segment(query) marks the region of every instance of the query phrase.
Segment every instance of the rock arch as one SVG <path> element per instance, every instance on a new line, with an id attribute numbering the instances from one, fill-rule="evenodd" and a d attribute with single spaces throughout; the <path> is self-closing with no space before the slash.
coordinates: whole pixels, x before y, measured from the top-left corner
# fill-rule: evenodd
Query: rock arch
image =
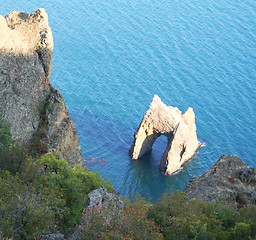
<path id="1" fill-rule="evenodd" d="M 151 151 L 154 143 L 159 136 L 164 135 L 167 137 L 168 141 L 167 147 L 162 156 L 159 168 L 165 174 L 170 174 L 178 170 L 184 162 L 190 159 L 194 154 L 200 145 L 197 139 L 195 120 L 195 115 L 192 108 L 189 108 L 184 114 L 176 107 L 166 106 L 157 95 L 155 95 L 147 111 L 134 135 L 134 141 L 130 149 L 130 154 L 133 160 L 137 160 L 138 159 L 147 152 Z"/>

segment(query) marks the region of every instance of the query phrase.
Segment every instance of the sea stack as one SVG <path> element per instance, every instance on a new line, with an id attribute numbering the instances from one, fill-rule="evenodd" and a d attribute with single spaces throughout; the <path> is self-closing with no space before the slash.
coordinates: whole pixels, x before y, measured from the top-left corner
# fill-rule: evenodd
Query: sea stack
<path id="1" fill-rule="evenodd" d="M 192 157 L 201 144 L 198 141 L 196 132 L 195 115 L 193 109 L 189 108 L 184 114 L 176 107 L 166 106 L 157 95 L 155 95 L 147 111 L 134 135 L 134 141 L 130 149 L 130 154 L 133 160 L 136 160 L 146 153 L 152 150 L 152 147 L 157 138 L 162 135 L 166 136 L 168 140 L 167 148 L 162 156 L 159 168 L 165 174 L 171 174 L 179 169 L 183 163 Z"/>
<path id="2" fill-rule="evenodd" d="M 62 96 L 58 90 L 52 86 L 49 80 L 52 68 L 53 39 L 51 30 L 48 24 L 48 16 L 44 9 L 39 9 L 31 14 L 15 11 L 4 17 L 0 15 L 0 111 L 10 126 L 13 137 L 16 141 L 20 145 L 30 149 L 31 152 L 35 152 L 41 154 L 48 152 L 59 153 L 61 157 L 67 160 L 71 166 L 76 164 L 83 165 L 81 157 L 81 151 L 75 126 L 72 118 L 69 114 Z"/>

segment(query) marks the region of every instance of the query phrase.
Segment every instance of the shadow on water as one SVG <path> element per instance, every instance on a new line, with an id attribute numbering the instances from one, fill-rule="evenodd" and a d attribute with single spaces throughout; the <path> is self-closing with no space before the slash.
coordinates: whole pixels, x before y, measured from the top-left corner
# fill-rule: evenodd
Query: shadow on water
<path id="1" fill-rule="evenodd" d="M 136 193 L 135 188 L 140 194 L 140 192 L 144 193 L 144 197 L 154 202 L 160 197 L 162 193 L 169 191 L 170 189 L 177 190 L 182 190 L 186 185 L 191 177 L 189 172 L 189 168 L 193 167 L 195 168 L 198 164 L 196 155 L 189 161 L 183 164 L 181 169 L 175 173 L 171 175 L 165 175 L 159 171 L 159 165 L 161 156 L 164 151 L 167 144 L 167 139 L 166 142 L 164 136 L 160 139 L 154 145 L 152 151 L 145 154 L 138 160 L 132 161 L 129 169 L 126 174 L 125 182 L 129 182 L 131 183 L 128 187 L 127 194 L 132 196 Z"/>
<path id="2" fill-rule="evenodd" d="M 90 157 L 105 158 L 107 156 L 117 155 L 119 151 L 128 153 L 129 148 L 133 140 L 133 128 L 129 127 L 123 122 L 114 122 L 117 120 L 110 118 L 112 117 L 103 113 L 94 113 L 90 111 L 84 110 L 82 111 L 71 112 L 77 127 L 83 157 L 87 158 L 89 155 Z"/>
<path id="3" fill-rule="evenodd" d="M 176 191 L 177 190 L 181 190 L 185 187 L 188 182 L 190 175 L 188 170 L 191 164 L 195 164 L 194 159 L 184 164 L 178 174 L 169 175 L 165 175 L 160 172 L 158 165 L 154 164 L 157 162 L 159 163 L 159 159 L 156 159 L 152 152 L 151 152 L 146 154 L 138 160 L 132 161 L 130 167 L 126 173 L 125 177 L 124 182 L 128 182 L 130 183 L 127 187 L 126 191 L 126 195 L 130 195 L 133 196 L 136 192 L 144 194 L 142 195 L 153 202 L 154 202 L 160 197 L 162 193 L 167 192 L 171 188 Z"/>

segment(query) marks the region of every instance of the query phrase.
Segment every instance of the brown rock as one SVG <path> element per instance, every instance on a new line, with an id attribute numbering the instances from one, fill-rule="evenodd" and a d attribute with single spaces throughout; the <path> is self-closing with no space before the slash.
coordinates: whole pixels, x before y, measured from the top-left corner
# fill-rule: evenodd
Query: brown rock
<path id="1" fill-rule="evenodd" d="M 156 139 L 161 135 L 165 135 L 168 139 L 168 145 L 161 159 L 160 168 L 161 171 L 166 174 L 170 174 L 178 170 L 184 162 L 190 159 L 194 154 L 200 145 L 197 139 L 195 120 L 195 116 L 192 108 L 190 108 L 183 114 L 178 108 L 165 105 L 157 95 L 155 95 L 148 110 L 142 120 L 139 127 L 134 135 L 134 141 L 130 149 L 130 154 L 135 161 L 147 152 L 151 151 L 153 145 Z"/>
<path id="2" fill-rule="evenodd" d="M 244 205 L 256 203 L 256 196 L 255 173 L 255 169 L 246 165 L 239 157 L 230 155 L 223 155 L 212 167 L 199 177 L 195 177 L 191 179 L 189 183 L 184 190 L 188 198 L 191 199 L 198 198 L 205 201 L 214 202 L 217 200 L 223 201 L 222 202 L 227 205 L 240 207 Z"/>

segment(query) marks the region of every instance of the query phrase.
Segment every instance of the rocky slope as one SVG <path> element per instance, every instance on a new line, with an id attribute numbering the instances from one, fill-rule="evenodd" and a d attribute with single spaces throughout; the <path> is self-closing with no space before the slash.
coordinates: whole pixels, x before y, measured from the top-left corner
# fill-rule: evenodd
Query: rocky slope
<path id="1" fill-rule="evenodd" d="M 77 164 L 82 164 L 81 151 L 75 126 L 73 122 L 72 118 L 69 114 L 62 96 L 58 90 L 53 87 L 49 81 L 52 68 L 51 60 L 53 51 L 53 39 L 51 30 L 48 24 L 48 17 L 44 9 L 40 9 L 30 14 L 15 11 L 4 17 L 0 15 L 0 111 L 10 126 L 12 134 L 16 141 L 23 146 L 29 147 L 32 152 L 57 152 L 72 165 Z"/>
<path id="2" fill-rule="evenodd" d="M 189 183 L 184 190 L 184 191 L 189 199 L 198 198 L 210 202 L 214 202 L 218 199 L 228 205 L 240 207 L 244 205 L 251 204 L 255 204 L 256 200 L 255 169 L 246 165 L 239 157 L 230 155 L 223 155 L 212 167 L 199 177 L 195 177 L 191 179 Z"/>
<path id="3" fill-rule="evenodd" d="M 134 141 L 130 149 L 130 154 L 135 161 L 147 152 L 151 151 L 153 144 L 160 135 L 165 135 L 168 140 L 167 148 L 162 156 L 159 168 L 164 174 L 170 174 L 178 170 L 184 162 L 188 160 L 193 156 L 200 145 L 197 138 L 195 120 L 195 115 L 192 108 L 190 108 L 183 114 L 178 108 L 165 105 L 157 95 L 155 95 L 148 110 L 144 116 L 137 130 L 134 135 Z"/>

